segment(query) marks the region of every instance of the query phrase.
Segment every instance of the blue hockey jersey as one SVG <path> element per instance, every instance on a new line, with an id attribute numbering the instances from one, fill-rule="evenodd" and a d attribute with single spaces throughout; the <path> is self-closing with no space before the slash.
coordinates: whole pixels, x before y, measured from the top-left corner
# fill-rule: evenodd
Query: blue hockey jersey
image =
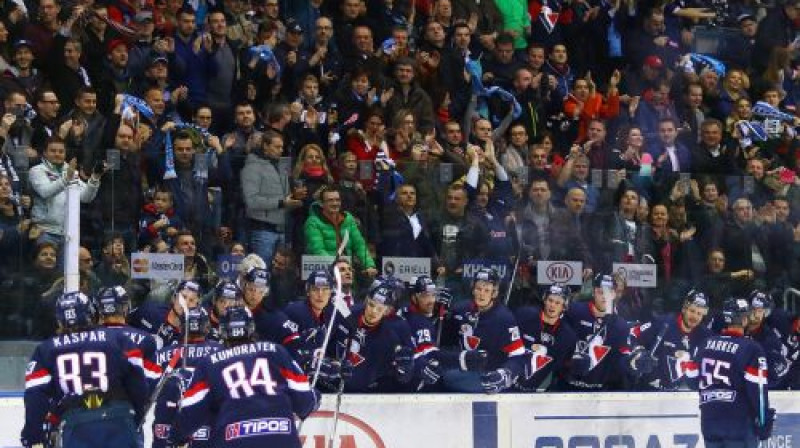
<path id="1" fill-rule="evenodd" d="M 352 376 L 345 381 L 345 390 L 355 392 L 395 392 L 404 390 L 411 380 L 412 371 L 400 376 L 394 364 L 395 351 L 400 347 L 412 348 L 410 333 L 404 320 L 395 316 L 387 316 L 376 326 L 367 326 L 363 319 L 363 304 L 353 308 L 353 313 L 347 321 L 340 324 L 334 329 L 334 339 L 338 359 L 347 359 L 353 368 Z"/>
<path id="2" fill-rule="evenodd" d="M 699 389 L 702 433 L 706 437 L 726 440 L 744 440 L 748 435 L 748 431 L 753 428 L 760 411 L 769 409 L 767 386 L 767 364 L 765 354 L 757 342 L 729 330 L 724 330 L 721 335 L 708 338 L 698 354 L 700 365 L 700 380 Z"/>
<path id="3" fill-rule="evenodd" d="M 289 320 L 293 321 L 297 326 L 297 332 L 305 336 L 303 340 L 298 343 L 298 350 L 312 351 L 320 348 L 324 342 L 325 334 L 334 308 L 331 302 L 324 308 L 319 316 L 315 315 L 307 300 L 299 300 L 290 303 L 285 307 L 284 311 Z M 326 353 L 327 356 L 332 356 L 335 352 L 333 345 L 329 343 Z M 334 322 L 334 329 L 344 319 L 338 312 Z"/>
<path id="4" fill-rule="evenodd" d="M 658 362 L 655 370 L 642 379 L 647 388 L 662 390 L 696 389 L 698 372 L 697 355 L 699 348 L 704 344 L 705 340 L 713 334 L 709 328 L 701 324 L 688 333 L 683 332 L 681 325 L 681 314 L 663 317 L 634 327 L 631 332 L 635 340 L 635 344 L 643 347 L 648 353 L 652 353 Z"/>
<path id="5" fill-rule="evenodd" d="M 181 340 L 181 329 L 169 323 L 168 318 L 169 314 L 174 312 L 171 305 L 166 303 L 147 301 L 138 307 L 133 309 L 128 317 L 128 323 L 135 328 L 142 330 L 155 336 L 158 350 Z"/>
<path id="6" fill-rule="evenodd" d="M 577 337 L 570 325 L 562 319 L 553 325 L 546 324 L 542 318 L 542 312 L 538 307 L 526 306 L 513 311 L 515 315 L 526 348 L 531 351 L 530 364 L 526 370 L 526 377 L 518 380 L 517 387 L 524 391 L 536 391 L 546 378 L 552 374 L 560 372 L 571 358 L 576 347 Z M 533 345 L 541 346 L 545 349 L 534 350 Z"/>
<path id="7" fill-rule="evenodd" d="M 576 368 L 573 361 L 565 378 L 567 383 L 573 388 L 584 390 L 614 389 L 622 387 L 620 383 L 630 372 L 628 361 L 628 355 L 632 352 L 629 343 L 629 329 L 627 323 L 616 315 L 609 315 L 599 319 L 595 317 L 593 311 L 595 305 L 591 302 L 576 302 L 571 305 L 565 315 L 565 319 L 575 331 L 578 341 L 575 354 L 589 357 L 588 370 L 582 371 Z"/>
<path id="8" fill-rule="evenodd" d="M 445 332 L 449 345 L 458 345 L 463 350 L 486 350 L 488 356 L 486 370 L 494 370 L 500 368 L 508 368 L 516 375 L 522 374 L 524 370 L 524 358 L 525 350 L 519 328 L 512 312 L 504 304 L 496 303 L 490 308 L 482 312 L 477 309 L 473 301 L 457 303 L 453 308 L 450 317 L 446 322 Z"/>
<path id="9" fill-rule="evenodd" d="M 207 421 L 212 422 L 211 429 L 212 446 L 224 446 L 232 448 L 258 448 L 266 446 L 278 448 L 301 448 L 300 442 L 294 423 L 294 415 L 304 418 L 318 407 L 318 396 L 311 388 L 307 377 L 282 346 L 267 342 L 252 342 L 224 349 L 211 354 L 198 364 L 188 389 L 181 401 L 182 408 L 173 427 L 173 441 L 183 442 L 189 439 L 194 432 Z"/>
<path id="10" fill-rule="evenodd" d="M 65 334 L 48 338 L 37 346 L 26 369 L 24 401 L 25 405 L 25 422 L 21 438 L 28 444 L 43 443 L 45 435 L 43 429 L 44 417 L 54 408 L 60 413 L 68 411 L 74 405 L 80 404 L 81 396 L 88 391 L 96 391 L 98 398 L 93 405 L 100 408 L 106 401 L 127 401 L 135 413 L 137 422 L 141 420 L 148 396 L 148 390 L 143 369 L 142 353 L 123 332 L 102 328 Z"/>
<path id="11" fill-rule="evenodd" d="M 153 448 L 167 447 L 172 425 L 177 415 L 179 401 L 183 392 L 187 389 L 195 368 L 200 362 L 212 353 L 224 348 L 220 343 L 211 341 L 191 341 L 184 350 L 183 346 L 175 345 L 159 350 L 156 356 L 157 361 L 165 375 L 169 375 L 156 401 L 154 409 L 153 434 Z M 192 442 L 192 448 L 201 448 L 210 446 L 210 426 L 206 423 L 193 433 Z M 182 372 L 182 360 L 185 356 L 186 368 Z M 178 366 L 179 371 L 173 371 L 170 365 L 171 361 L 173 366 Z"/>
<path id="12" fill-rule="evenodd" d="M 161 375 L 162 369 L 156 362 L 157 341 L 155 337 L 151 334 L 142 330 L 126 325 L 106 324 L 105 328 L 122 332 L 125 336 L 129 338 L 133 344 L 141 350 L 143 358 L 143 370 L 147 379 L 149 384 L 152 386 L 157 382 Z"/>

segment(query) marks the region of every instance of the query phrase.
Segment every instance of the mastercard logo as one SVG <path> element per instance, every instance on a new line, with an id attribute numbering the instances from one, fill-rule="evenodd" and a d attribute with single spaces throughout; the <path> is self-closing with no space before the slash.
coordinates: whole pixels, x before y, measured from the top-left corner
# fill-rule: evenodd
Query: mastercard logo
<path id="1" fill-rule="evenodd" d="M 133 271 L 137 273 L 147 273 L 149 270 L 149 260 L 145 258 L 133 258 L 132 263 Z"/>

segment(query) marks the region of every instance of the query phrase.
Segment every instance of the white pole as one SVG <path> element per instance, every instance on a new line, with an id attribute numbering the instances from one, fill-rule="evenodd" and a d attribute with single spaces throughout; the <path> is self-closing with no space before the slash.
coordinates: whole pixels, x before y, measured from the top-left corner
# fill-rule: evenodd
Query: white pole
<path id="1" fill-rule="evenodd" d="M 81 188 L 77 175 L 70 182 L 66 189 L 67 199 L 67 206 L 65 211 L 64 238 L 64 292 L 75 292 L 79 291 L 80 280 L 79 265 L 80 229 L 80 196 Z"/>

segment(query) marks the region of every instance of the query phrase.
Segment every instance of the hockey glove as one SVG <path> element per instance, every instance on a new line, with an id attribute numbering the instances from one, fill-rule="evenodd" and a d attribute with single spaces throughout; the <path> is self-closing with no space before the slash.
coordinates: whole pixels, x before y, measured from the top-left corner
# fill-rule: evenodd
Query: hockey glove
<path id="1" fill-rule="evenodd" d="M 756 425 L 755 430 L 757 436 L 759 440 L 768 440 L 771 436 L 775 419 L 775 415 L 776 411 L 774 408 L 768 408 L 765 417 L 765 421 L 763 426 L 759 425 L 757 421 Z"/>
<path id="2" fill-rule="evenodd" d="M 414 366 L 414 351 L 409 347 L 399 346 L 395 348 L 394 363 L 398 380 L 403 383 L 410 381 Z"/>
<path id="3" fill-rule="evenodd" d="M 486 350 L 465 350 L 460 352 L 459 357 L 459 364 L 462 371 L 484 372 L 488 360 L 488 356 Z"/>
<path id="4" fill-rule="evenodd" d="M 481 376 L 481 382 L 484 392 L 491 394 L 499 393 L 509 388 L 513 383 L 513 378 L 510 370 L 503 368 L 499 368 L 499 369 L 488 372 Z"/>
<path id="5" fill-rule="evenodd" d="M 658 360 L 643 349 L 635 351 L 631 355 L 631 360 L 630 364 L 633 371 L 639 375 L 646 375 L 651 373 L 656 368 Z"/>
<path id="6" fill-rule="evenodd" d="M 421 372 L 422 379 L 423 383 L 427 385 L 431 385 L 436 384 L 440 380 L 441 376 L 440 366 L 438 361 L 432 358 L 423 368 Z"/>
<path id="7" fill-rule="evenodd" d="M 323 358 L 319 361 L 320 365 L 319 375 L 321 379 L 328 381 L 334 381 L 340 378 L 341 363 L 339 361 L 328 358 Z"/>
<path id="8" fill-rule="evenodd" d="M 445 288 L 441 288 L 436 295 L 435 303 L 438 308 L 438 314 L 440 315 L 448 310 L 452 302 L 453 298 L 452 294 L 450 290 Z"/>

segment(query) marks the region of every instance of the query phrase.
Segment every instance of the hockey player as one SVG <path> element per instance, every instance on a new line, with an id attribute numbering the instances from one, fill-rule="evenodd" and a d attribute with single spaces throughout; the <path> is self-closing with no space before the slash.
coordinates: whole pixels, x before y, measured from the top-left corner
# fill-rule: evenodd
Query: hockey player
<path id="1" fill-rule="evenodd" d="M 625 380 L 634 372 L 648 369 L 647 363 L 653 361 L 642 350 L 634 354 L 628 344 L 629 329 L 626 322 L 614 314 L 615 280 L 611 275 L 598 274 L 593 281 L 593 297 L 591 301 L 573 303 L 565 315 L 565 319 L 575 331 L 578 339 L 576 350 L 570 362 L 569 368 L 561 379 L 559 389 L 567 391 L 588 391 L 621 389 Z"/>
<path id="2" fill-rule="evenodd" d="M 708 313 L 709 301 L 706 295 L 701 292 L 693 290 L 687 294 L 680 313 L 676 315 L 668 315 L 635 327 L 631 331 L 635 339 L 635 344 L 649 356 L 653 358 L 653 369 L 649 372 L 642 372 L 641 381 L 643 388 L 651 390 L 694 390 L 698 387 L 696 379 L 698 374 L 697 351 L 713 333 L 702 322 Z"/>
<path id="3" fill-rule="evenodd" d="M 285 308 L 285 312 L 288 318 L 297 325 L 297 329 L 299 336 L 297 347 L 299 363 L 306 371 L 310 372 L 313 352 L 322 348 L 328 325 L 331 323 L 331 317 L 334 310 L 334 306 L 331 300 L 334 281 L 327 271 L 317 270 L 308 275 L 305 286 L 306 300 L 300 300 L 289 303 Z M 325 355 L 332 356 L 335 352 L 333 345 L 329 343 Z M 338 312 L 334 324 L 334 328 L 343 318 Z"/>
<path id="4" fill-rule="evenodd" d="M 207 421 L 211 423 L 211 446 L 224 446 L 230 448 L 258 448 L 267 446 L 277 448 L 300 448 L 301 444 L 295 427 L 294 416 L 305 418 L 320 406 L 318 393 L 310 387 L 307 377 L 293 360 L 285 348 L 278 344 L 254 341 L 255 325 L 250 311 L 245 307 L 234 306 L 228 309 L 221 322 L 222 335 L 226 348 L 211 354 L 201 361 L 194 372 L 189 388 L 182 398 L 180 411 L 172 432 L 171 441 L 179 444 L 187 442 L 195 431 Z"/>
<path id="5" fill-rule="evenodd" d="M 759 343 L 766 356 L 768 368 L 768 384 L 770 389 L 781 389 L 785 384 L 793 360 L 787 357 L 783 350 L 780 331 L 770 325 L 768 318 L 772 311 L 773 305 L 771 297 L 757 289 L 750 293 L 750 317 L 745 332 L 749 337 Z"/>
<path id="6" fill-rule="evenodd" d="M 457 392 L 478 392 L 497 393 L 508 389 L 524 370 L 525 350 L 515 318 L 505 305 L 497 301 L 500 279 L 496 271 L 492 269 L 481 269 L 476 272 L 472 287 L 472 301 L 455 304 L 447 323 L 445 332 L 450 346 L 457 345 L 464 351 L 475 350 L 485 350 L 488 356 L 486 368 L 489 372 L 482 374 L 465 369 L 449 369 L 444 372 L 444 385 L 449 390 Z"/>
<path id="7" fill-rule="evenodd" d="M 771 434 L 775 411 L 769 407 L 767 384 L 767 363 L 764 352 L 756 342 L 744 336 L 744 331 L 749 321 L 750 311 L 746 298 L 728 298 L 723 304 L 722 315 L 725 327 L 721 335 L 708 338 L 699 352 L 700 376 L 699 393 L 700 399 L 701 428 L 706 448 L 742 447 L 756 448 L 759 440 L 767 440 Z"/>
<path id="8" fill-rule="evenodd" d="M 181 296 L 189 309 L 195 307 L 200 303 L 201 288 L 199 284 L 192 280 L 184 280 L 179 283 L 175 289 L 170 303 L 166 304 L 162 302 L 150 301 L 144 303 L 137 308 L 133 309 L 128 317 L 129 324 L 135 327 L 155 335 L 159 349 L 180 340 L 180 322 L 183 317 L 183 308 L 180 303 Z"/>
<path id="9" fill-rule="evenodd" d="M 277 343 L 290 347 L 299 342 L 299 337 L 297 324 L 291 321 L 282 310 L 267 309 L 264 304 L 265 299 L 269 292 L 269 272 L 265 269 L 251 266 L 245 274 L 242 280 L 242 286 L 244 303 L 251 312 L 256 326 L 256 331 L 258 339 Z"/>
<path id="10" fill-rule="evenodd" d="M 202 307 L 190 308 L 181 330 L 188 332 L 188 345 L 173 345 L 160 350 L 157 355 L 158 363 L 167 376 L 164 380 L 162 388 L 159 392 L 154 409 L 153 436 L 153 448 L 167 447 L 171 428 L 177 414 L 179 402 L 183 392 L 187 390 L 189 382 L 197 365 L 210 354 L 224 348 L 219 342 L 206 340 L 210 329 L 210 321 L 208 312 Z M 192 437 L 192 448 L 200 448 L 209 446 L 210 428 L 207 423 L 196 430 Z"/>
<path id="11" fill-rule="evenodd" d="M 46 414 L 55 407 L 61 418 L 62 444 L 63 448 L 84 447 L 137 448 L 137 425 L 142 420 L 148 390 L 143 372 L 141 351 L 121 332 L 103 328 L 94 328 L 92 304 L 83 293 L 65 293 L 56 300 L 55 307 L 58 335 L 44 341 L 36 348 L 26 371 L 26 386 L 24 398 L 26 412 L 21 441 L 24 447 L 41 446 L 45 441 L 44 426 Z"/>
<path id="12" fill-rule="evenodd" d="M 160 378 L 162 371 L 156 360 L 157 341 L 153 335 L 142 330 L 130 326 L 126 324 L 130 306 L 130 298 L 123 286 L 114 286 L 100 289 L 95 297 L 97 311 L 100 325 L 104 327 L 117 329 L 127 336 L 135 346 L 141 350 L 143 358 L 143 369 L 148 381 L 152 386 Z"/>
<path id="13" fill-rule="evenodd" d="M 226 280 L 221 280 L 215 288 L 211 303 L 206 306 L 209 315 L 210 325 L 209 333 L 205 338 L 213 341 L 221 341 L 219 330 L 219 323 L 222 316 L 227 308 L 236 304 L 241 305 L 243 298 L 243 293 L 240 287 L 236 283 Z"/>
<path id="14" fill-rule="evenodd" d="M 530 364 L 526 364 L 525 377 L 519 379 L 517 386 L 518 390 L 531 392 L 554 385 L 552 375 L 560 371 L 572 357 L 577 343 L 577 336 L 571 326 L 561 318 L 569 305 L 569 292 L 566 286 L 559 284 L 553 284 L 547 289 L 542 307 L 527 306 L 519 308 L 514 312 L 517 321 L 526 347 L 530 352 Z"/>
<path id="15" fill-rule="evenodd" d="M 395 285 L 390 282 L 384 282 L 372 287 L 363 306 L 356 307 L 345 325 L 339 325 L 334 329 L 337 358 L 343 362 L 343 372 L 344 390 L 355 392 L 395 392 L 405 388 L 412 380 L 414 373 L 414 354 L 409 330 L 400 330 L 399 325 L 407 325 L 402 319 L 386 320 L 393 312 L 396 301 Z"/>

